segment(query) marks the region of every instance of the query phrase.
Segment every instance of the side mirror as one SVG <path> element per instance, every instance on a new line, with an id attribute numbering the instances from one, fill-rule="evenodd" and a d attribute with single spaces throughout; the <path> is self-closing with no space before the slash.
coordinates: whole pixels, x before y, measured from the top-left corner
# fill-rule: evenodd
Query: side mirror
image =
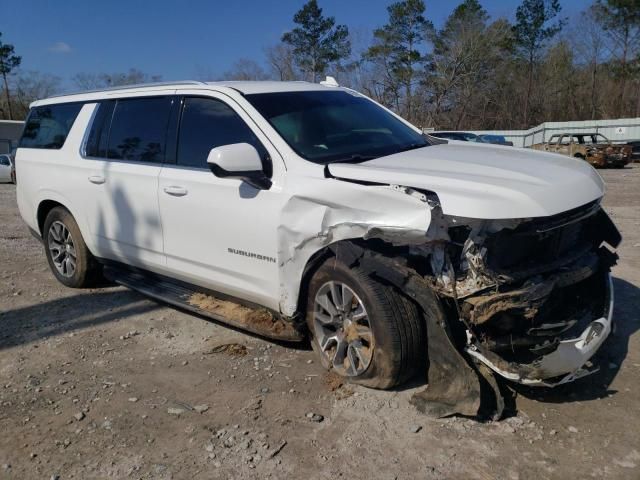
<path id="1" fill-rule="evenodd" d="M 213 148 L 209 153 L 207 162 L 213 174 L 220 178 L 238 178 L 258 189 L 265 190 L 270 188 L 272 184 L 271 180 L 265 175 L 259 153 L 253 146 L 247 143 L 239 143 Z"/>

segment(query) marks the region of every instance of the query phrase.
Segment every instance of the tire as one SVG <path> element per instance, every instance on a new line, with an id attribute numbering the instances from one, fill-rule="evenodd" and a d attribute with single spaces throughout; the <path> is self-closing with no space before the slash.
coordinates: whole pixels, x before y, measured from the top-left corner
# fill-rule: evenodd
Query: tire
<path id="1" fill-rule="evenodd" d="M 416 305 L 391 287 L 374 280 L 357 267 L 351 268 L 331 257 L 313 274 L 308 286 L 306 320 L 312 347 L 319 356 L 324 367 L 333 371 L 351 382 L 379 389 L 389 389 L 408 380 L 419 370 L 426 370 L 426 339 L 423 319 Z M 342 309 L 346 314 L 332 315 L 330 309 L 325 308 L 335 295 L 338 299 L 337 304 L 348 305 Z"/>
<path id="2" fill-rule="evenodd" d="M 79 228 L 75 220 L 68 210 L 62 207 L 56 207 L 49 212 L 44 223 L 42 234 L 46 257 L 52 272 L 58 281 L 70 288 L 86 288 L 94 285 L 100 277 L 101 268 L 85 244 Z"/>

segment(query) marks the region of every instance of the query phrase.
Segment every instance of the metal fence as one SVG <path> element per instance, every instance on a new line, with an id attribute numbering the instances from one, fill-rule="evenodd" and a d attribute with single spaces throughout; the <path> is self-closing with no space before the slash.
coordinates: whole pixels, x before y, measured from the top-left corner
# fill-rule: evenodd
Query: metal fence
<path id="1" fill-rule="evenodd" d="M 489 134 L 502 135 L 509 141 L 513 142 L 514 146 L 523 147 L 529 147 L 532 145 L 548 141 L 553 134 L 568 133 L 589 133 L 593 132 L 602 134 L 614 143 L 622 143 L 635 140 L 640 140 L 640 118 L 631 118 L 629 119 L 597 120 L 566 122 L 546 122 L 528 130 L 503 130 L 481 131 L 473 131 L 473 133 L 480 134 Z"/>

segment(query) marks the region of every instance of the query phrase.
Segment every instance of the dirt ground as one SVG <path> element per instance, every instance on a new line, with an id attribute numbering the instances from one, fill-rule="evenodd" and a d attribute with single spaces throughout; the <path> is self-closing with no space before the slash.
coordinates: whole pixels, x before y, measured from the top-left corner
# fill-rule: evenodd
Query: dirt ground
<path id="1" fill-rule="evenodd" d="M 615 275 L 617 333 L 609 339 L 599 356 L 604 368 L 595 375 L 556 390 L 521 390 L 516 399 L 517 413 L 501 423 L 483 423 L 461 418 L 434 420 L 421 415 L 408 403 L 412 393 L 425 387 L 417 383 L 388 393 L 340 384 L 335 378 L 328 378 L 308 347 L 275 344 L 173 309 L 117 286 L 93 290 L 70 290 L 57 283 L 48 270 L 42 246 L 31 237 L 18 215 L 14 185 L 0 185 L 0 458 L 0 479 L 132 478 L 137 479 L 279 478 L 332 479 L 528 479 L 605 478 L 640 479 L 640 310 L 640 164 L 630 169 L 601 171 L 609 189 L 604 204 L 625 237 Z"/>

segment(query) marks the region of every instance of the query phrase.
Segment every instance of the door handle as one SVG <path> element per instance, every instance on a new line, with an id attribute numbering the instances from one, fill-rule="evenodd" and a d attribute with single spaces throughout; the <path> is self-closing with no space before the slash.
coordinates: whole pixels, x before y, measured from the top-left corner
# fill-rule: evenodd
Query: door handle
<path id="1" fill-rule="evenodd" d="M 179 196 L 184 196 L 188 193 L 187 189 L 184 188 L 179 186 L 167 186 L 169 187 L 164 187 L 164 192 L 170 195 L 181 197 Z"/>
<path id="2" fill-rule="evenodd" d="M 96 184 L 103 184 L 105 183 L 105 179 L 103 176 L 99 175 L 91 175 L 93 176 L 89 176 L 88 179 L 91 183 Z"/>

